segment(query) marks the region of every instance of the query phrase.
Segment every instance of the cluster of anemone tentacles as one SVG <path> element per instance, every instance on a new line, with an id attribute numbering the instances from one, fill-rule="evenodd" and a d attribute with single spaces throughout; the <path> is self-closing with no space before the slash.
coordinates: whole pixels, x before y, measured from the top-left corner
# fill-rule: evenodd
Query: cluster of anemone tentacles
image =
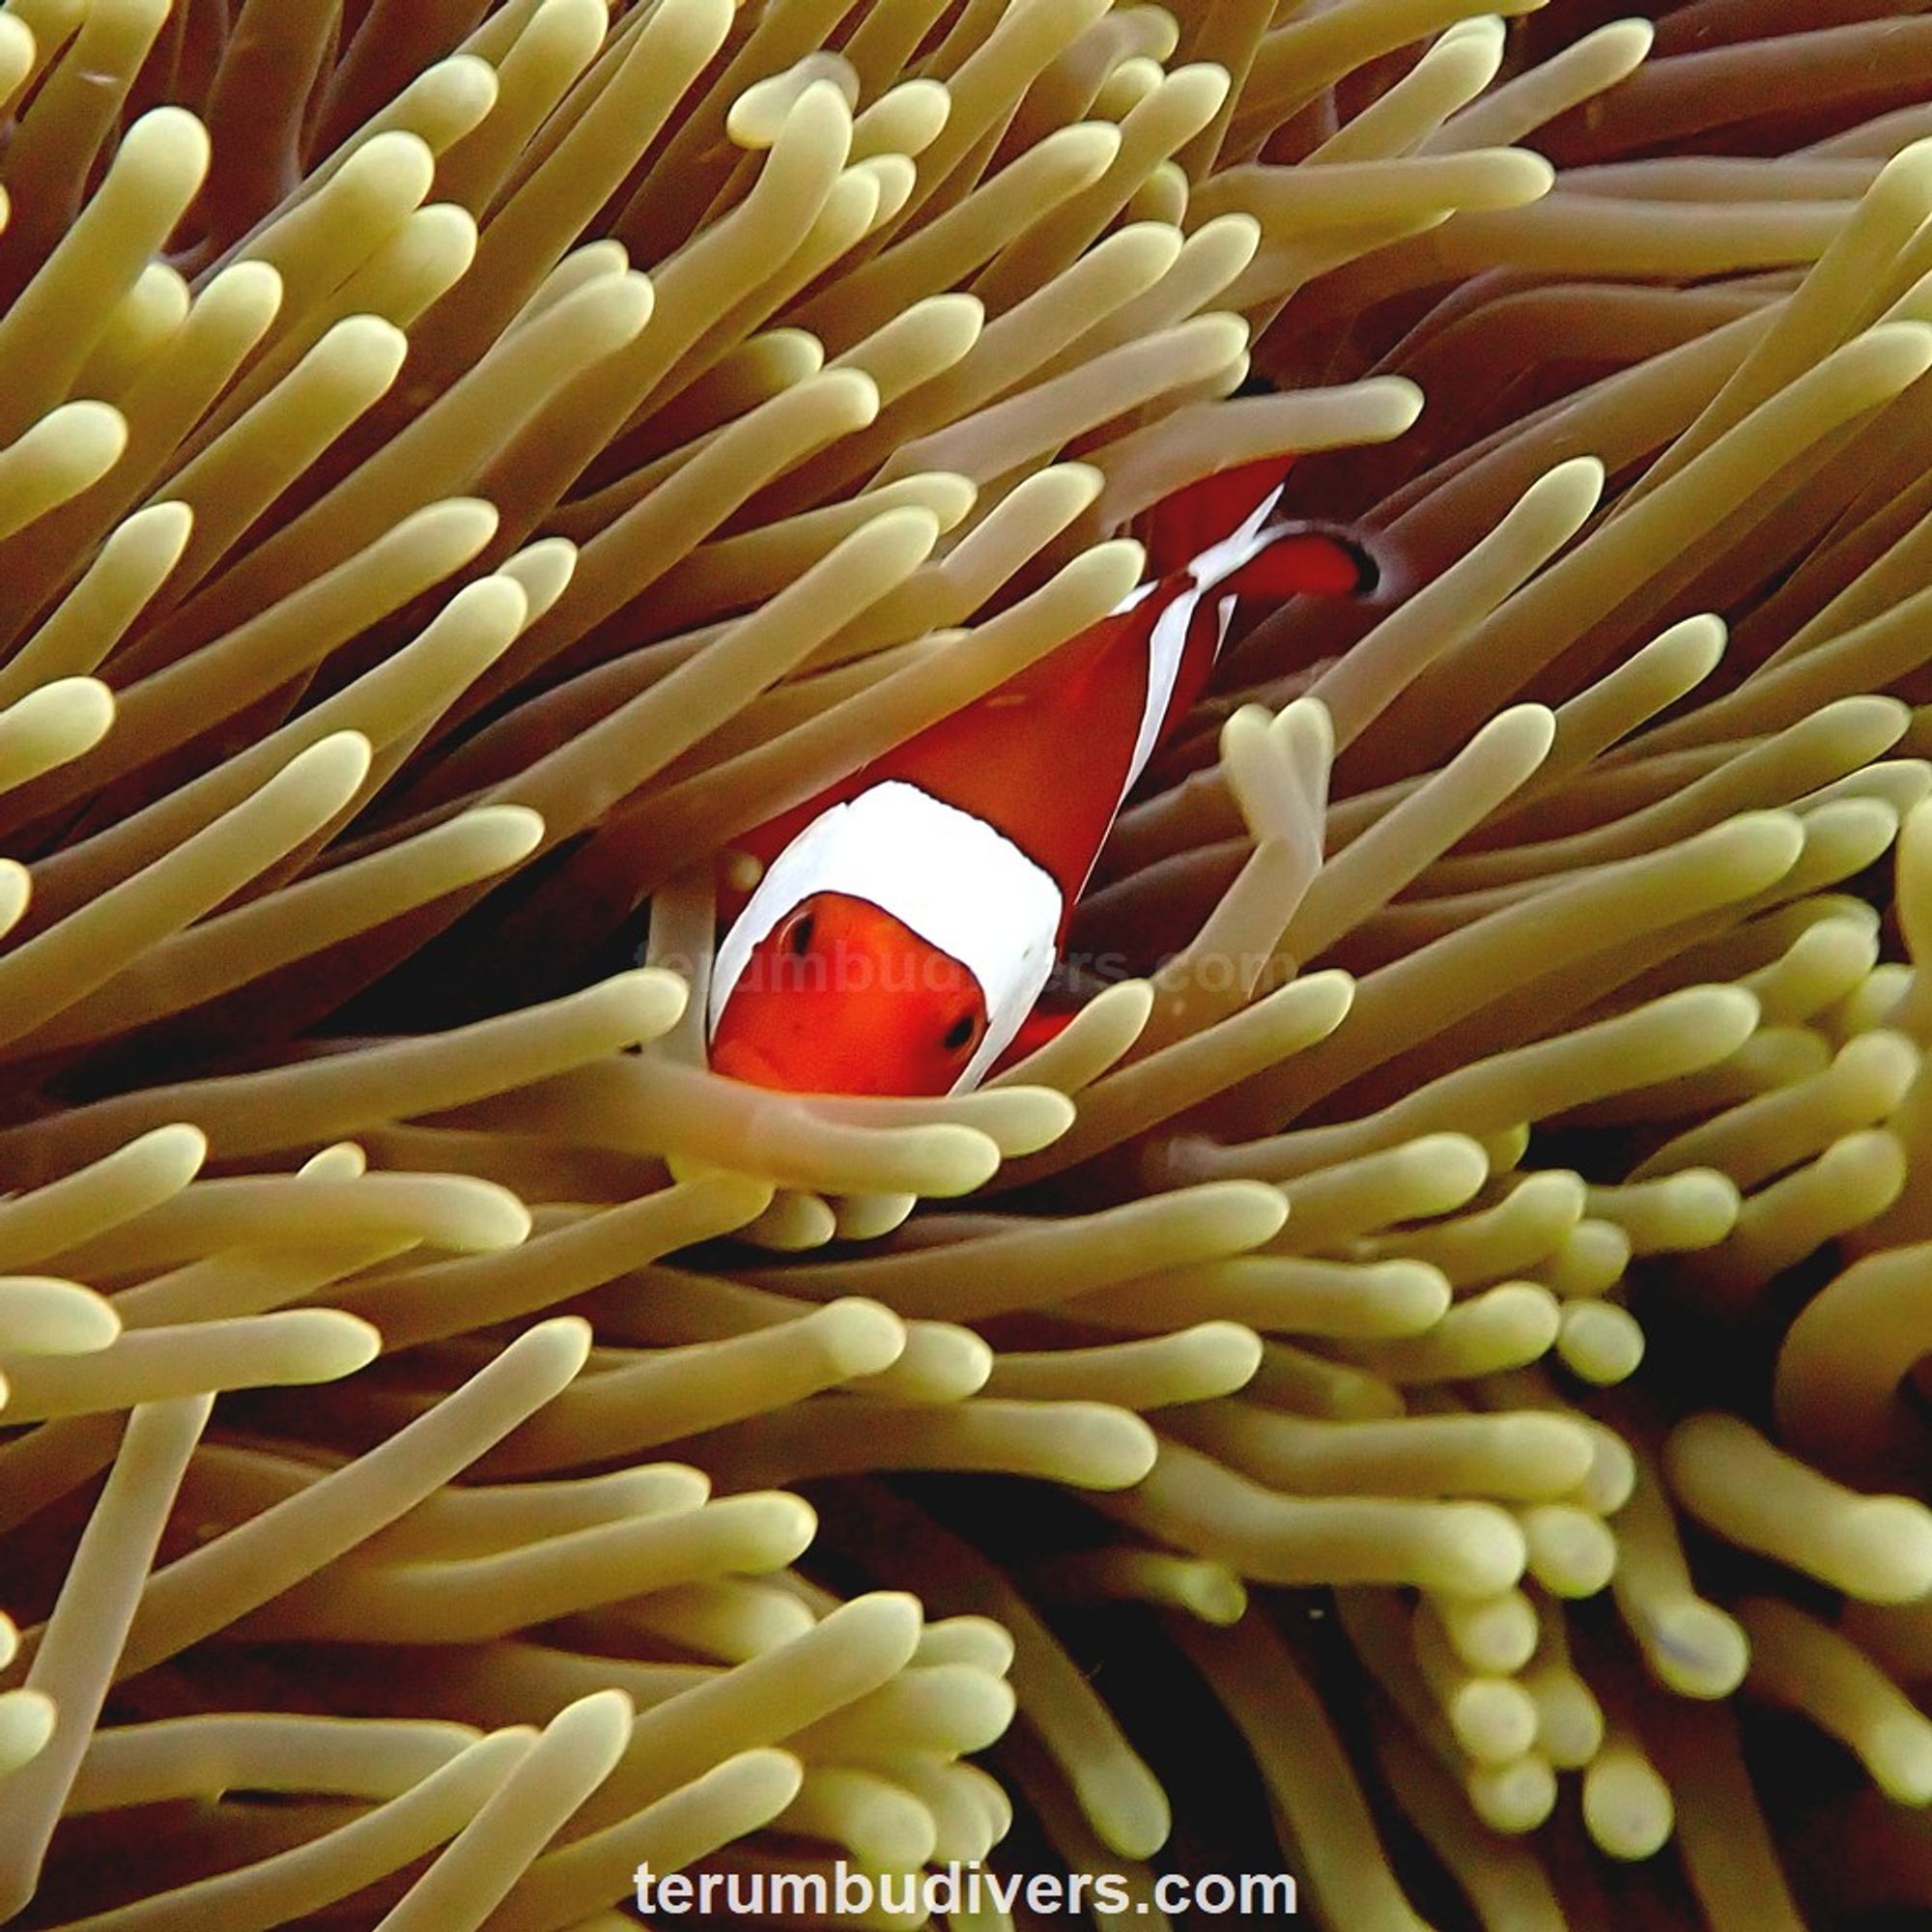
<path id="1" fill-rule="evenodd" d="M 1089 1872 L 1292 1868 L 1314 1920 L 1351 1932 L 1676 1925 L 1762 1932 L 1932 1904 L 1932 1513 L 1915 1378 L 1932 1329 L 1932 22 L 1899 0 L 1713 0 L 1605 25 L 1593 0 L 4 0 L 0 36 L 0 1916 L 58 1926 L 616 1932 L 638 1865 L 745 1877 L 973 1861 Z M 1360 524 L 1386 566 L 1370 604 L 1266 612 L 1120 822 L 1075 937 L 1081 957 L 1127 962 L 1050 1045 L 976 1094 L 908 1101 L 780 1096 L 711 1075 L 700 1030 L 717 867 L 738 836 L 1053 650 L 1135 583 L 1137 513 L 1214 467 L 1293 449 L 1297 508 Z"/>

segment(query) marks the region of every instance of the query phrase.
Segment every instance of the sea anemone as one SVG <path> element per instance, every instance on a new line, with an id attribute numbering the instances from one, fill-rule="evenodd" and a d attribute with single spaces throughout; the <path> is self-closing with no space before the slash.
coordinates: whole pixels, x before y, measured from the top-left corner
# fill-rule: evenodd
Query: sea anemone
<path id="1" fill-rule="evenodd" d="M 1305 1917 L 1349 1932 L 1698 1924 L 1747 1932 L 1932 1909 L 1932 1528 L 1918 1363 L 1932 1348 L 1931 642 L 1932 26 L 1901 0 L 1711 0 L 1607 25 L 1588 0 L 1178 0 L 1169 8 L 1096 0 L 9 0 L 0 14 L 0 1915 L 45 1926 L 541 1931 L 631 1925 L 634 1874 L 1115 1873 L 1153 1927 L 1157 1874 L 1294 1874 Z M 1121 816 L 1072 941 L 1073 1024 L 982 1090 L 937 1100 L 780 1095 L 714 1075 L 701 1033 L 718 877 L 742 835 L 1054 650 L 1133 587 L 1140 513 L 1217 468 L 1293 451 L 1293 507 L 1364 531 L 1383 569 L 1373 598 L 1264 613 Z M 925 1923 L 889 1899 L 835 1922 Z"/>

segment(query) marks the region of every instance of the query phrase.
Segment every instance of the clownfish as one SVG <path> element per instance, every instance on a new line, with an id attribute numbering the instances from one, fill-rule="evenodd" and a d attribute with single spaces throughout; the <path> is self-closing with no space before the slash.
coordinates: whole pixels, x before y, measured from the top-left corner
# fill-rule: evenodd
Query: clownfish
<path id="1" fill-rule="evenodd" d="M 1108 615 L 992 691 L 737 842 L 764 869 L 726 925 L 717 951 L 706 1008 L 712 1068 L 767 1089 L 861 1094 L 937 1095 L 977 1086 L 1013 1046 L 1048 981 L 1074 908 L 1121 806 L 1164 738 L 1199 697 L 1241 600 L 1366 593 L 1378 580 L 1375 560 L 1348 535 L 1277 516 L 1288 463 L 1279 459 L 1222 471 L 1167 497 L 1148 519 L 1149 577 Z"/>

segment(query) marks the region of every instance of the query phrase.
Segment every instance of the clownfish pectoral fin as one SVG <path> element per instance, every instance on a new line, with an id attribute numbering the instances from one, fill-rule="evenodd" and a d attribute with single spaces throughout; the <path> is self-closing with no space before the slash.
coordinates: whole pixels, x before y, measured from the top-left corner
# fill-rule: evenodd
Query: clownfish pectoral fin
<path id="1" fill-rule="evenodd" d="M 1372 594 L 1380 582 L 1380 569 L 1372 554 L 1349 533 L 1313 524 L 1286 523 L 1264 535 L 1266 540 L 1255 555 L 1214 586 L 1217 595 L 1279 602 L 1294 595 L 1361 596 Z"/>
<path id="2" fill-rule="evenodd" d="M 1022 1023 L 1013 1039 L 998 1058 L 988 1072 L 993 1073 L 1003 1072 L 1049 1043 L 1063 1032 L 1075 1016 L 1074 1010 L 1050 1010 L 1037 1008 Z"/>

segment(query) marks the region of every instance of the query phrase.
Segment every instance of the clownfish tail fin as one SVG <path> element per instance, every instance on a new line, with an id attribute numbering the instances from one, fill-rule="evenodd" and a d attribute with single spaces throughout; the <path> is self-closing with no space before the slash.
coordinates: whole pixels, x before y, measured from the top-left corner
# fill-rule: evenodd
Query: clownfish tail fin
<path id="1" fill-rule="evenodd" d="M 1317 522 L 1284 522 L 1264 533 L 1266 539 L 1256 554 L 1215 586 L 1218 594 L 1232 594 L 1274 603 L 1298 595 L 1363 597 L 1371 595 L 1381 585 L 1382 569 L 1374 553 L 1352 531 Z"/>
<path id="2" fill-rule="evenodd" d="M 1156 580 L 1188 568 L 1198 556 L 1235 534 L 1284 482 L 1293 458 L 1281 455 L 1217 471 L 1185 486 L 1159 501 L 1145 515 L 1145 537 L 1149 575 Z"/>
<path id="3" fill-rule="evenodd" d="M 1379 586 L 1383 573 L 1376 556 L 1353 531 L 1318 520 L 1285 518 L 1264 526 L 1252 540 L 1252 554 L 1222 577 L 1233 557 L 1221 562 L 1209 581 L 1238 595 L 1280 601 L 1298 594 L 1366 597 Z M 1282 487 L 1293 459 L 1277 457 L 1218 471 L 1181 489 L 1156 505 L 1147 518 L 1146 540 L 1151 577 L 1157 581 L 1178 572 L 1208 567 L 1216 550 L 1251 523 Z"/>

